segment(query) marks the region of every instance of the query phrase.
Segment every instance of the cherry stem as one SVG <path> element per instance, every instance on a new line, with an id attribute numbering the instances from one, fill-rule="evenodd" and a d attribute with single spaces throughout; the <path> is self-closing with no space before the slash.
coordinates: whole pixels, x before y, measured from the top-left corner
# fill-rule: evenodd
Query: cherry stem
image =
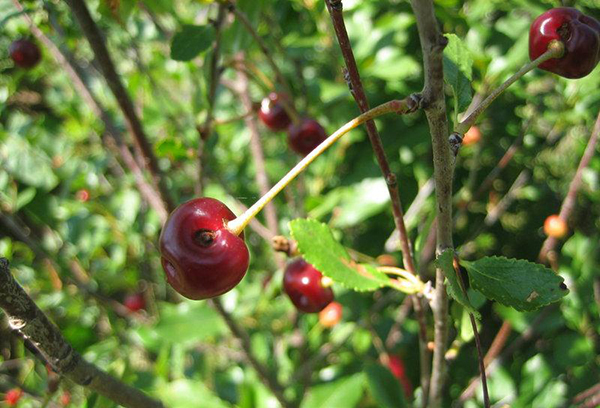
<path id="1" fill-rule="evenodd" d="M 393 100 L 378 106 L 364 113 L 345 124 L 314 149 L 291 169 L 288 173 L 254 204 L 240 216 L 235 219 L 228 222 L 226 226 L 234 235 L 239 235 L 247 225 L 264 207 L 311 163 L 328 148 L 344 135 L 353 129 L 366 122 L 382 115 L 389 113 L 396 113 L 401 114 L 412 113 L 418 109 L 418 100 L 412 96 L 399 100 Z"/>
<path id="2" fill-rule="evenodd" d="M 559 58 L 563 56 L 565 47 L 563 43 L 554 39 L 549 45 L 547 51 L 536 59 L 523 66 L 519 71 L 514 74 L 501 85 L 492 91 L 490 95 L 475 108 L 471 113 L 456 126 L 455 132 L 463 135 L 476 121 L 479 115 L 489 107 L 493 101 L 511 85 L 523 76 L 537 67 L 546 61 L 553 58 Z"/>

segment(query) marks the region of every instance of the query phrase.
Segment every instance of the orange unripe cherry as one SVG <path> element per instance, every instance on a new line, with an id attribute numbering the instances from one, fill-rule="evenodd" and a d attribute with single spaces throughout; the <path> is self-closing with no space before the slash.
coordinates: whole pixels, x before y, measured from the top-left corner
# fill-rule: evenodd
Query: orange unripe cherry
<path id="1" fill-rule="evenodd" d="M 473 126 L 464 134 L 462 144 L 464 146 L 472 145 L 477 143 L 480 141 L 481 137 L 481 133 L 480 129 L 476 126 Z"/>
<path id="2" fill-rule="evenodd" d="M 547 236 L 555 238 L 561 238 L 565 236 L 568 231 L 568 227 L 565 221 L 558 215 L 554 214 L 547 217 L 544 223 L 544 232 Z"/>
<path id="3" fill-rule="evenodd" d="M 330 328 L 336 325 L 341 320 L 342 316 L 342 305 L 337 302 L 333 301 L 327 305 L 323 310 L 319 312 L 319 323 L 326 328 Z"/>

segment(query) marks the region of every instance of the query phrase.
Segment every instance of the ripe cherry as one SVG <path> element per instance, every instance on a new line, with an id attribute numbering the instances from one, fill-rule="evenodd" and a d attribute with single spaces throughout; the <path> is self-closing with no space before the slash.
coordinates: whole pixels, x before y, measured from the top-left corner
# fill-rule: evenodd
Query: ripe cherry
<path id="1" fill-rule="evenodd" d="M 325 308 L 334 298 L 333 292 L 330 287 L 324 287 L 322 283 L 323 275 L 310 264 L 301 258 L 297 258 L 289 263 L 285 269 L 283 285 L 284 290 L 290 298 L 293 304 L 301 311 L 308 313 L 314 313 L 319 312 Z"/>
<path id="2" fill-rule="evenodd" d="M 333 301 L 327 305 L 324 309 L 319 312 L 319 323 L 326 328 L 330 328 L 336 325 L 341 320 L 342 316 L 342 305 L 337 302 Z"/>
<path id="3" fill-rule="evenodd" d="M 305 156 L 321 143 L 327 138 L 327 133 L 323 128 L 316 120 L 304 118 L 299 123 L 291 125 L 288 131 L 288 143 L 291 149 L 300 154 Z"/>
<path id="4" fill-rule="evenodd" d="M 60 398 L 61 404 L 63 407 L 67 407 L 70 404 L 71 400 L 71 395 L 69 391 L 64 391 Z"/>
<path id="5" fill-rule="evenodd" d="M 9 48 L 9 52 L 10 56 L 16 65 L 22 68 L 29 69 L 37 65 L 41 59 L 41 53 L 37 44 L 27 39 L 20 39 L 12 42 Z"/>
<path id="6" fill-rule="evenodd" d="M 556 215 L 551 215 L 547 217 L 544 223 L 544 232 L 547 236 L 555 238 L 561 238 L 565 236 L 568 231 L 568 227 L 566 223 L 560 216 L 555 214 Z"/>
<path id="7" fill-rule="evenodd" d="M 134 313 L 144 309 L 146 305 L 144 297 L 142 293 L 134 293 L 136 294 L 131 294 L 125 297 L 123 304 L 130 312 Z"/>
<path id="8" fill-rule="evenodd" d="M 263 99 L 261 103 L 258 115 L 262 122 L 270 129 L 274 131 L 278 131 L 286 129 L 290 125 L 291 120 L 284 107 L 283 101 L 287 101 L 287 96 L 273 92 L 271 92 L 268 96 Z"/>
<path id="9" fill-rule="evenodd" d="M 561 41 L 565 47 L 564 55 L 560 58 L 553 58 L 541 64 L 539 68 L 552 72 L 567 78 L 580 78 L 586 76 L 593 70 L 600 60 L 600 23 L 592 17 L 585 15 L 575 8 L 562 7 L 548 10 L 537 18 L 530 27 L 529 42 L 529 53 L 531 61 L 546 52 L 551 41 L 556 40 Z"/>
<path id="10" fill-rule="evenodd" d="M 249 263 L 249 252 L 244 240 L 243 231 L 238 237 L 227 228 L 227 222 L 236 218 L 232 211 L 220 201 L 210 198 L 197 198 L 180 205 L 171 213 L 162 230 L 159 241 L 162 265 L 169 283 L 177 292 L 190 299 L 198 300 L 218 296 L 230 290 L 239 283 L 246 273 Z"/>
<path id="11" fill-rule="evenodd" d="M 21 398 L 23 394 L 22 390 L 18 388 L 14 388 L 6 392 L 5 397 L 5 401 L 8 406 L 15 406 Z"/>
<path id="12" fill-rule="evenodd" d="M 477 143 L 480 141 L 481 137 L 481 133 L 480 129 L 476 126 L 473 126 L 464 134 L 462 144 L 464 146 L 472 145 Z"/>
<path id="13" fill-rule="evenodd" d="M 401 358 L 394 355 L 389 356 L 388 366 L 393 375 L 398 379 L 401 384 L 403 389 L 406 396 L 410 398 L 412 397 L 412 385 L 409 378 L 406 375 L 404 364 Z"/>

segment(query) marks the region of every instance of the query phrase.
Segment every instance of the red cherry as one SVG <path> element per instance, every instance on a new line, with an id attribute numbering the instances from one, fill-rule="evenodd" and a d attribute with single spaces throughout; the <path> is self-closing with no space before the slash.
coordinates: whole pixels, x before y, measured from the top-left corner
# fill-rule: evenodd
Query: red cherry
<path id="1" fill-rule="evenodd" d="M 327 138 L 327 133 L 317 121 L 312 119 L 303 119 L 300 123 L 294 124 L 288 129 L 288 143 L 291 149 L 300 154 L 305 156 L 321 143 Z"/>
<path id="2" fill-rule="evenodd" d="M 38 64 L 41 59 L 41 53 L 39 47 L 33 42 L 27 39 L 20 39 L 12 42 L 9 48 L 9 53 L 15 64 L 16 65 L 22 68 L 29 69 Z"/>
<path id="3" fill-rule="evenodd" d="M 342 305 L 337 302 L 333 301 L 327 305 L 324 309 L 319 312 L 319 323 L 326 328 L 330 328 L 336 325 L 341 320 L 342 316 Z"/>
<path id="4" fill-rule="evenodd" d="M 82 189 L 77 191 L 76 196 L 77 199 L 82 202 L 86 202 L 89 200 L 90 196 L 90 194 L 88 190 L 86 189 Z"/>
<path id="5" fill-rule="evenodd" d="M 6 402 L 8 406 L 15 406 L 23 395 L 23 391 L 19 388 L 15 388 L 10 390 L 5 394 L 5 402 Z"/>
<path id="6" fill-rule="evenodd" d="M 544 225 L 544 231 L 547 236 L 555 238 L 561 238 L 565 236 L 568 232 L 568 227 L 565 221 L 558 215 L 551 215 L 546 218 Z"/>
<path id="7" fill-rule="evenodd" d="M 325 308 L 334 298 L 333 292 L 330 287 L 324 287 L 321 281 L 323 277 L 320 272 L 302 258 L 298 258 L 287 265 L 284 275 L 283 288 L 298 310 L 308 313 L 314 313 L 319 312 Z"/>
<path id="8" fill-rule="evenodd" d="M 182 204 L 171 213 L 162 230 L 159 241 L 162 265 L 169 283 L 175 290 L 187 298 L 196 300 L 210 298 L 220 295 L 230 290 L 239 283 L 246 273 L 249 263 L 249 252 L 244 240 L 243 231 L 238 237 L 226 228 L 226 222 L 236 218 L 232 211 L 220 201 L 210 198 L 197 198 Z"/>
<path id="9" fill-rule="evenodd" d="M 406 376 L 404 364 L 401 358 L 390 354 L 389 359 L 388 366 L 393 375 L 398 379 L 402 386 L 404 391 L 405 395 L 410 398 L 412 397 L 412 385 L 408 377 Z"/>
<path id="10" fill-rule="evenodd" d="M 145 300 L 143 294 L 139 293 L 135 293 L 137 294 L 132 294 L 127 296 L 124 300 L 123 304 L 130 312 L 134 313 L 146 308 Z"/>
<path id="11" fill-rule="evenodd" d="M 560 7 L 548 10 L 537 18 L 530 27 L 529 42 L 529 53 L 531 61 L 546 52 L 551 41 L 556 40 L 563 42 L 565 49 L 565 54 L 560 58 L 553 58 L 541 64 L 539 68 L 552 72 L 567 78 L 580 78 L 586 76 L 593 70 L 600 60 L 600 22 L 593 18 L 585 15 L 575 8 Z"/>
<path id="12" fill-rule="evenodd" d="M 288 98 L 284 95 L 273 92 L 262 100 L 258 115 L 262 122 L 270 129 L 274 131 L 278 131 L 286 129 L 291 124 L 291 120 L 283 105 L 282 100 L 288 101 Z"/>

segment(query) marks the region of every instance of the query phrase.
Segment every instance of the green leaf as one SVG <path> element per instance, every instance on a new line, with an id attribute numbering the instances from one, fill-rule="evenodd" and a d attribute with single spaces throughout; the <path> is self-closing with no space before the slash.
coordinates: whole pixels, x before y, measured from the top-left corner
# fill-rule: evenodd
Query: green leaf
<path id="1" fill-rule="evenodd" d="M 360 373 L 352 376 L 341 379 L 325 384 L 312 387 L 306 398 L 300 408 L 343 407 L 351 408 L 356 406 L 362 397 L 365 385 L 365 378 L 364 374 Z"/>
<path id="2" fill-rule="evenodd" d="M 297 241 L 299 251 L 307 262 L 311 264 L 323 274 L 347 288 L 357 291 L 373 291 L 385 286 L 392 286 L 392 280 L 386 275 L 370 265 L 364 264 L 358 264 L 353 261 L 343 246 L 337 242 L 328 226 L 315 220 L 309 219 L 296 219 L 289 223 L 292 236 Z"/>
<path id="3" fill-rule="evenodd" d="M 198 407 L 200 402 L 202 407 L 209 408 L 228 408 L 232 407 L 231 405 L 214 394 L 202 381 L 198 380 L 179 379 L 171 382 L 161 384 L 157 389 L 157 393 L 159 397 L 173 407 L 188 408 Z"/>
<path id="4" fill-rule="evenodd" d="M 192 343 L 216 336 L 223 332 L 225 329 L 224 325 L 216 311 L 208 306 L 205 302 L 186 302 L 175 305 L 163 303 L 159 307 L 161 319 L 153 326 L 145 326 L 138 328 L 136 333 L 140 341 L 148 348 L 154 350 L 159 349 L 161 345 L 168 344 L 177 344 Z"/>
<path id="5" fill-rule="evenodd" d="M 436 261 L 436 265 L 443 270 L 448 283 L 447 288 L 449 295 L 471 313 L 473 313 L 477 319 L 481 318 L 479 313 L 472 305 L 466 294 L 462 291 L 458 277 L 453 265 L 454 253 L 453 249 L 447 249 L 441 254 L 440 254 Z"/>
<path id="6" fill-rule="evenodd" d="M 215 37 L 214 28 L 211 26 L 184 25 L 181 31 L 177 32 L 174 36 L 171 45 L 171 59 L 179 61 L 187 61 L 191 60 L 201 53 L 209 48 L 213 42 Z"/>
<path id="7" fill-rule="evenodd" d="M 444 50 L 444 78 L 447 84 L 451 86 L 455 101 L 456 113 L 460 112 L 467 108 L 471 101 L 472 97 L 471 85 L 473 60 L 469 51 L 460 38 L 453 34 L 445 34 L 448 40 L 448 44 Z"/>
<path id="8" fill-rule="evenodd" d="M 30 187 L 26 189 L 19 193 L 16 201 L 14 210 L 15 212 L 17 211 L 32 201 L 36 194 L 36 189 L 32 187 Z"/>
<path id="9" fill-rule="evenodd" d="M 509 259 L 502 257 L 486 257 L 474 262 L 460 261 L 467 269 L 472 287 L 487 297 L 514 308 L 520 311 L 532 311 L 559 300 L 570 292 L 563 283 L 563 278 L 542 265 L 523 260 Z"/>
<path id="10" fill-rule="evenodd" d="M 396 377 L 386 368 L 379 364 L 372 363 L 365 367 L 369 389 L 376 402 L 378 407 L 387 408 L 399 408 L 408 407 L 408 405 L 401 385 Z"/>
<path id="11" fill-rule="evenodd" d="M 41 149 L 35 149 L 24 139 L 12 135 L 8 135 L 0 147 L 0 160 L 1 166 L 14 176 L 18 180 L 30 186 L 41 188 L 48 191 L 55 187 L 58 183 L 58 179 L 54 173 L 51 166 L 51 161 Z"/>

